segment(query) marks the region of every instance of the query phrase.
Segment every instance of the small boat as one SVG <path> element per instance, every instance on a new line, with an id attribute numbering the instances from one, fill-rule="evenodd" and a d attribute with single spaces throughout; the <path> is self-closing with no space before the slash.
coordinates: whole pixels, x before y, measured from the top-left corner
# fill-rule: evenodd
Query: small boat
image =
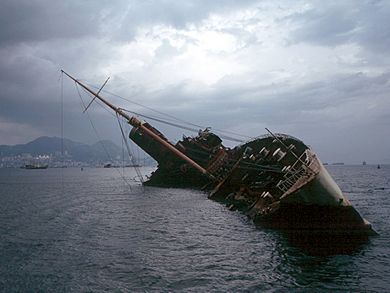
<path id="1" fill-rule="evenodd" d="M 167 187 L 195 188 L 209 191 L 209 198 L 226 204 L 231 209 L 241 210 L 256 223 L 265 227 L 294 231 L 308 231 L 312 233 L 347 235 L 371 235 L 376 233 L 369 222 L 359 214 L 342 192 L 312 149 L 300 140 L 289 135 L 274 133 L 266 128 L 268 133 L 232 148 L 224 146 L 221 138 L 208 129 L 200 130 L 197 136 L 186 137 L 174 144 L 167 139 L 162 133 L 148 123 L 128 114 L 108 101 L 92 90 L 62 70 L 66 75 L 116 113 L 116 115 L 125 118 L 133 127 L 128 137 L 159 164 L 144 185 Z M 336 163 L 333 165 L 343 165 L 343 163 Z"/>

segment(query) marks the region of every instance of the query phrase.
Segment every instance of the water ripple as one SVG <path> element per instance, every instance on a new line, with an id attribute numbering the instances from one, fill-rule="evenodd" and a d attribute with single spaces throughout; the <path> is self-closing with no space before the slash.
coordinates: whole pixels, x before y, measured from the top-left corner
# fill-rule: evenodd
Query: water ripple
<path id="1" fill-rule="evenodd" d="M 346 254 L 324 255 L 312 255 L 299 245 L 295 236 L 272 230 L 256 227 L 242 213 L 229 211 L 225 206 L 207 199 L 207 195 L 198 191 L 134 186 L 128 187 L 115 170 L 107 169 L 52 169 L 32 171 L 24 170 L 0 170 L 0 291 L 7 292 L 35 291 L 94 292 L 106 291 L 133 292 L 168 292 L 177 291 L 194 292 L 223 291 L 234 292 L 274 292 L 287 291 L 310 292 L 361 291 L 388 292 L 390 276 L 389 226 L 390 196 L 390 167 L 385 165 L 379 170 L 371 166 L 329 166 L 330 171 L 353 204 L 373 225 L 380 234 Z M 129 170 L 129 178 L 136 175 Z"/>

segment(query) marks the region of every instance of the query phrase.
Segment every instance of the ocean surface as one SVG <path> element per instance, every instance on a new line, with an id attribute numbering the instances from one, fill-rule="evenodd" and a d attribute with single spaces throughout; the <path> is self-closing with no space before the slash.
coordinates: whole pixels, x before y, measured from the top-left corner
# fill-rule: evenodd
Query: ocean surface
<path id="1" fill-rule="evenodd" d="M 326 166 L 345 194 L 364 217 L 370 221 L 379 235 L 368 239 L 346 251 L 339 251 L 325 248 L 336 245 L 327 239 L 322 240 L 323 245 L 308 247 L 283 232 L 256 227 L 243 213 L 230 211 L 224 205 L 207 199 L 207 194 L 195 190 L 169 189 L 142 187 L 134 180 L 135 172 L 130 168 L 124 169 L 127 184 L 123 179 L 122 169 L 86 168 L 82 171 L 76 168 L 36 170 L 10 169 L 0 169 L 0 292 L 160 292 L 251 292 L 390 292 L 390 165 L 378 169 L 374 166 Z M 152 169 L 144 169 L 145 174 Z"/>

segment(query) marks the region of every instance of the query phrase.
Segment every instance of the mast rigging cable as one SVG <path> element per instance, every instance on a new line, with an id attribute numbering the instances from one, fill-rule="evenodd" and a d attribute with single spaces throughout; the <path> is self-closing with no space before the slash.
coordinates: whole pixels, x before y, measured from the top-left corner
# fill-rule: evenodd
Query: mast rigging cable
<path id="1" fill-rule="evenodd" d="M 120 110 L 153 120 L 159 122 L 170 125 L 175 127 L 180 128 L 191 131 L 198 132 L 198 129 L 196 129 L 184 126 L 167 121 L 157 118 L 145 115 L 129 110 L 123 108 L 119 108 Z M 277 168 L 271 167 L 272 166 L 262 165 L 257 163 L 253 163 L 247 162 L 244 164 L 248 166 L 242 168 L 247 169 L 263 171 L 269 171 L 279 173 L 282 171 Z M 115 117 L 117 116 L 115 115 L 105 107 L 98 101 L 96 101 L 99 105 L 111 115 Z M 243 142 L 244 141 L 233 138 L 220 135 L 226 139 L 227 139 L 239 142 Z M 114 94 L 111 95 L 113 95 L 128 101 L 131 102 L 131 101 Z M 93 95 L 84 89 L 84 90 L 88 95 L 93 96 Z M 169 114 L 165 114 L 162 112 L 155 110 L 157 112 L 166 115 L 170 116 Z M 147 108 L 152 110 L 154 109 L 144 106 Z M 190 123 L 188 123 L 196 126 L 198 125 Z M 198 150 L 197 152 L 201 153 L 203 152 Z M 135 104 L 143 106 L 143 105 L 136 103 Z"/>
<path id="2" fill-rule="evenodd" d="M 93 129 L 95 134 L 99 141 L 99 143 L 102 147 L 110 161 L 113 161 L 108 151 L 102 142 L 102 141 L 88 112 L 86 112 L 88 118 L 91 125 Z M 116 168 L 114 168 L 118 173 L 131 190 L 132 189 L 130 184 L 127 180 L 125 176 Z M 75 86 L 79 96 L 81 102 L 84 109 L 86 108 L 78 87 L 77 83 L 75 83 Z"/>
<path id="3" fill-rule="evenodd" d="M 195 127 L 203 129 L 207 128 L 207 127 L 189 122 L 171 115 L 155 109 L 151 107 L 143 105 L 137 102 L 135 102 L 127 98 L 125 98 L 119 95 L 106 90 L 102 90 L 102 92 L 109 94 L 113 96 L 131 103 L 144 108 L 172 119 L 179 122 Z M 253 137 L 233 132 L 219 129 L 215 128 L 210 128 L 217 132 L 230 134 L 233 135 L 245 138 L 246 139 L 253 139 Z M 229 140 L 233 139 L 233 141 L 243 142 L 243 140 L 232 138 L 228 136 L 224 137 Z M 86 83 L 88 85 L 93 88 L 97 89 L 99 88 L 90 84 Z"/>

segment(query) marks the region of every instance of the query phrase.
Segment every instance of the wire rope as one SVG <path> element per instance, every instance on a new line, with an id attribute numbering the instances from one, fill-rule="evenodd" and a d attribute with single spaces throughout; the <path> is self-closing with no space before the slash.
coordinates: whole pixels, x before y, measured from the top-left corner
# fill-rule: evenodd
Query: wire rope
<path id="1" fill-rule="evenodd" d="M 100 146 L 101 145 L 107 156 L 110 161 L 113 161 L 111 156 L 107 149 L 102 142 L 102 141 L 92 120 L 88 112 L 86 112 L 88 118 L 94 132 L 99 141 Z M 124 175 L 120 173 L 120 171 L 115 168 L 114 168 L 118 173 L 120 176 L 128 186 L 131 190 L 132 188 L 130 184 Z M 77 83 L 75 83 L 75 86 L 82 104 L 82 105 L 85 110 L 85 104 L 82 98 L 81 94 L 77 85 Z"/>
<path id="2" fill-rule="evenodd" d="M 131 100 L 127 98 L 123 97 L 119 95 L 106 90 L 102 90 L 102 92 L 106 93 L 118 98 L 126 101 L 133 104 L 144 108 L 159 114 L 170 118 L 175 120 L 176 121 L 199 128 L 203 129 L 207 128 L 207 127 L 190 122 L 185 120 L 163 112 L 155 109 L 153 108 Z M 214 131 L 215 131 L 223 133 L 227 133 L 233 135 L 234 135 L 248 139 L 253 139 L 253 137 L 245 135 L 230 131 L 214 128 L 210 128 Z M 96 89 L 97 87 L 87 83 L 90 86 Z"/>
<path id="3" fill-rule="evenodd" d="M 128 154 L 133 164 L 134 168 L 136 171 L 138 177 L 141 183 L 144 183 L 143 177 L 141 172 L 140 172 L 139 168 L 138 168 L 133 155 L 128 144 L 126 137 L 121 124 L 120 121 L 118 113 L 116 113 L 117 119 L 120 129 L 122 135 L 122 139 L 125 143 Z"/>

